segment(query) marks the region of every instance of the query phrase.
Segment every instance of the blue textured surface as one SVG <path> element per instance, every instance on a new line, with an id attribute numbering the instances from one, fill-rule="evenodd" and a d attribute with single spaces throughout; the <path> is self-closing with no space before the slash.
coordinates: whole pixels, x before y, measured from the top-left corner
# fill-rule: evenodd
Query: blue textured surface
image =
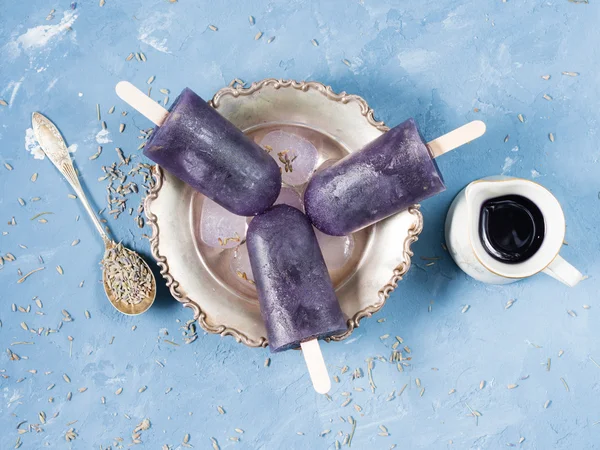
<path id="1" fill-rule="evenodd" d="M 14 448 L 18 423 L 38 424 L 41 410 L 48 417 L 42 431 L 20 435 L 24 448 L 106 448 L 121 436 L 123 449 L 130 445 L 132 431 L 143 418 L 150 418 L 152 428 L 142 432 L 143 448 L 180 448 L 186 432 L 195 448 L 211 448 L 210 436 L 223 448 L 270 449 L 333 448 L 338 432 L 349 433 L 351 426 L 337 418 L 352 415 L 357 422 L 352 448 L 457 449 L 496 449 L 512 444 L 524 449 L 600 449 L 600 366 L 600 346 L 598 342 L 599 198 L 598 134 L 600 93 L 598 3 L 576 4 L 564 0 L 534 1 L 321 2 L 308 1 L 227 3 L 148 1 L 80 1 L 71 17 L 70 1 L 32 1 L 4 3 L 0 16 L 0 96 L 10 104 L 0 108 L 0 232 L 0 254 L 13 253 L 17 259 L 0 270 L 1 363 L 0 449 Z M 365 97 L 381 119 L 392 125 L 414 115 L 427 140 L 477 117 L 487 122 L 489 131 L 482 139 L 439 160 L 449 191 L 424 203 L 425 231 L 414 246 L 416 263 L 382 312 L 367 321 L 345 342 L 323 346 L 326 359 L 341 381 L 333 386 L 331 402 L 313 392 L 299 353 L 276 354 L 269 368 L 263 366 L 268 350 L 247 348 L 228 338 L 201 334 L 194 344 L 175 347 L 165 342 L 164 328 L 172 340 L 182 344 L 179 326 L 191 316 L 163 292 L 153 308 L 140 318 L 122 317 L 106 302 L 99 279 L 100 242 L 88 219 L 74 220 L 83 210 L 49 162 L 35 159 L 23 148 L 32 110 L 39 110 L 57 122 L 70 144 L 79 144 L 74 157 L 96 206 L 103 205 L 105 183 L 97 183 L 101 165 L 115 161 L 114 145 L 135 154 L 137 127 L 148 128 L 147 121 L 134 112 L 123 118 L 117 113 L 125 106 L 114 95 L 114 84 L 124 78 L 142 87 L 152 74 L 155 99 L 161 86 L 170 89 L 173 96 L 187 85 L 206 98 L 237 76 L 249 82 L 267 77 L 314 79 Z M 591 277 L 573 290 L 543 275 L 506 287 L 483 286 L 462 274 L 441 248 L 444 215 L 454 195 L 470 180 L 500 173 L 535 179 L 553 190 L 564 206 L 568 227 L 564 256 Z M 370 393 L 365 358 L 388 355 L 396 334 L 411 348 L 411 366 L 400 374 L 394 365 L 376 361 L 373 373 L 377 391 Z M 109 222 L 116 237 L 147 254 L 149 245 L 128 215 Z M 96 150 L 97 102 L 113 138 L 97 161 L 88 159 Z M 38 336 L 20 328 L 57 328 L 64 308 L 75 318 L 56 333 Z M 37 267 L 40 254 L 46 268 L 18 285 L 17 267 L 25 273 Z M 62 20 L 73 28 L 50 36 L 57 28 L 46 28 L 47 43 L 40 43 L 40 26 L 56 26 Z M 144 51 L 148 62 L 125 61 L 129 52 Z M 40 211 L 53 211 L 45 225 L 29 219 Z M 68 445 L 63 434 L 73 426 L 78 438 Z M 34 295 L 42 299 L 44 316 L 35 314 Z M 386 402 L 389 393 L 407 385 L 401 396 Z M 352 392 L 352 404 L 342 407 L 344 391 Z M 352 381 L 350 373 L 360 367 L 366 376 Z M 430 267 L 420 256 L 442 256 Z M 388 427 L 391 437 L 379 437 L 379 424 Z M 32 310 L 28 313 L 10 311 L 12 303 Z M 6 347 L 22 357 L 19 362 L 8 359 Z M 482 414 L 477 420 L 469 414 L 468 405 Z M 124 134 L 117 133 L 120 121 L 128 124 Z M 113 103 L 118 108 L 114 116 L 105 113 Z M 509 298 L 518 300 L 510 309 L 503 308 Z M 579 77 L 560 75 L 564 71 L 579 72 Z M 32 341 L 34 345 L 10 345 L 17 341 Z M 57 9 L 53 19 L 45 20 L 51 8 Z M 421 397 L 415 379 L 426 389 Z M 74 338 L 71 358 L 68 335 Z M 13 215 L 18 225 L 6 225 Z"/>

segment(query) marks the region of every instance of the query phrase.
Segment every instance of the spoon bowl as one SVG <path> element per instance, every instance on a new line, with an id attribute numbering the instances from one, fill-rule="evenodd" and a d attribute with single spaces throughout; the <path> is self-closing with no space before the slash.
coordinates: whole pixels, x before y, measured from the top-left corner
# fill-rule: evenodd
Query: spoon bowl
<path id="1" fill-rule="evenodd" d="M 156 295 L 156 282 L 153 274 L 149 266 L 143 258 L 137 253 L 129 249 L 124 247 L 124 251 L 127 252 L 130 257 L 142 263 L 151 276 L 151 288 L 147 295 L 138 303 L 130 303 L 120 300 L 117 295 L 110 286 L 107 276 L 107 271 L 103 269 L 102 272 L 104 289 L 106 295 L 113 307 L 123 314 L 132 316 L 141 314 L 145 312 L 153 305 Z M 107 240 L 105 245 L 107 250 L 116 245 L 114 241 Z"/>

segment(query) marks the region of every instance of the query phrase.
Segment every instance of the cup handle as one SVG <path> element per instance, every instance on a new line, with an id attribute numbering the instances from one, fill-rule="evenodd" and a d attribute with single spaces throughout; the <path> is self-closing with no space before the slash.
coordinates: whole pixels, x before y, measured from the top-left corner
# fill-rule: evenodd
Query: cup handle
<path id="1" fill-rule="evenodd" d="M 559 255 L 557 255 L 553 261 L 542 271 L 547 274 L 570 287 L 573 287 L 579 283 L 585 277 L 578 270 Z"/>

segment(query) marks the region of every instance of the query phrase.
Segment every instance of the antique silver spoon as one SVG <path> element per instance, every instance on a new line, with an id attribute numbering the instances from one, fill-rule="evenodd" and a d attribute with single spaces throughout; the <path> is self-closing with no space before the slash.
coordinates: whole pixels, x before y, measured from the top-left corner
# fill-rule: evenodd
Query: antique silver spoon
<path id="1" fill-rule="evenodd" d="M 112 305 L 120 312 L 127 315 L 138 315 L 148 310 L 155 300 L 156 292 L 156 281 L 152 272 L 146 262 L 135 252 L 116 243 L 109 237 L 88 201 L 83 190 L 69 155 L 65 141 L 56 126 L 48 118 L 35 111 L 32 116 L 32 126 L 38 142 L 46 155 L 66 179 L 74 190 L 101 236 L 105 246 L 105 254 L 102 263 L 104 289 L 107 296 Z"/>

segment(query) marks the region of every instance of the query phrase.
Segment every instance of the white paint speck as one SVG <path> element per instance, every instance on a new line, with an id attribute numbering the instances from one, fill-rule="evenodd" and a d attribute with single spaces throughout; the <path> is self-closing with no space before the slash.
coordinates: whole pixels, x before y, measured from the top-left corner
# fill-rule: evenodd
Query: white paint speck
<path id="1" fill-rule="evenodd" d="M 97 143 L 100 144 L 104 144 L 112 142 L 110 131 L 103 129 L 96 134 L 95 138 Z"/>
<path id="2" fill-rule="evenodd" d="M 171 53 L 168 51 L 168 47 L 166 47 L 166 38 L 165 38 L 160 41 L 158 39 L 149 37 L 147 36 L 143 36 L 140 40 L 145 43 L 149 45 L 159 51 L 165 53 Z"/>
<path id="3" fill-rule="evenodd" d="M 70 152 L 68 153 L 73 153 L 77 151 L 78 147 L 78 144 L 75 143 L 71 145 L 66 149 Z"/>
<path id="4" fill-rule="evenodd" d="M 504 175 L 510 170 L 516 161 L 516 160 L 513 159 L 509 157 L 506 157 L 502 169 L 502 173 L 500 174 Z"/>
<path id="5" fill-rule="evenodd" d="M 517 152 L 519 151 L 519 147 L 517 146 L 514 147 L 510 150 L 513 152 Z"/>
<path id="6" fill-rule="evenodd" d="M 8 397 L 8 388 L 4 388 L 4 399 L 7 399 L 7 407 L 10 407 L 12 403 L 16 402 L 22 398 L 23 398 L 23 396 L 19 390 L 13 390 L 12 396 Z"/>
<path id="7" fill-rule="evenodd" d="M 78 16 L 74 10 L 68 10 L 63 13 L 63 17 L 58 24 L 50 25 L 42 25 L 28 29 L 25 33 L 19 36 L 9 44 L 9 49 L 14 56 L 18 56 L 22 50 L 27 52 L 44 47 L 53 40 L 69 32 L 73 39 L 75 36 L 75 31 L 68 31 L 70 27 L 74 24 Z"/>
<path id="8" fill-rule="evenodd" d="M 5 54 L 11 59 L 15 59 L 20 55 L 21 51 L 19 45 L 15 40 L 12 41 L 9 41 L 3 48 Z"/>
<path id="9" fill-rule="evenodd" d="M 126 381 L 126 377 L 124 376 L 114 376 L 116 377 L 108 378 L 105 383 L 107 385 L 113 385 L 122 384 Z"/>
<path id="10" fill-rule="evenodd" d="M 145 18 L 138 29 L 138 39 L 157 50 L 164 53 L 170 53 L 167 46 L 167 37 L 171 29 L 173 13 L 160 14 L 158 13 Z"/>
<path id="11" fill-rule="evenodd" d="M 79 92 L 78 95 L 79 97 L 83 97 L 84 94 L 81 92 Z"/>
<path id="12" fill-rule="evenodd" d="M 531 171 L 531 177 L 535 179 L 536 178 L 540 177 L 541 175 L 537 170 L 533 169 Z"/>
<path id="13" fill-rule="evenodd" d="M 56 84 L 58 80 L 58 78 L 54 78 L 48 85 L 48 88 L 47 86 L 46 92 L 49 92 Z"/>
<path id="14" fill-rule="evenodd" d="M 465 13 L 465 8 L 457 8 L 457 10 L 450 12 L 445 19 L 441 22 L 443 27 L 448 30 L 458 30 L 466 28 L 471 26 L 471 22 L 467 20 L 467 16 L 463 13 Z"/>
<path id="15" fill-rule="evenodd" d="M 344 343 L 346 345 L 350 344 L 357 341 L 361 338 L 361 336 L 357 336 L 357 337 L 345 340 Z"/>
<path id="16" fill-rule="evenodd" d="M 418 48 L 402 51 L 398 56 L 402 68 L 409 72 L 423 72 L 433 69 L 439 61 L 439 54 L 422 48 Z"/>
<path id="17" fill-rule="evenodd" d="M 18 81 L 11 81 L 8 86 L 7 89 L 11 89 L 12 87 L 12 91 L 9 102 L 9 108 L 12 108 L 13 105 L 17 94 L 24 80 L 24 76 Z"/>
<path id="18" fill-rule="evenodd" d="M 32 128 L 28 128 L 25 133 L 25 147 L 26 151 L 30 153 L 35 159 L 39 159 L 41 160 L 45 158 L 45 154 L 39 145 L 36 139 L 34 132 Z"/>

